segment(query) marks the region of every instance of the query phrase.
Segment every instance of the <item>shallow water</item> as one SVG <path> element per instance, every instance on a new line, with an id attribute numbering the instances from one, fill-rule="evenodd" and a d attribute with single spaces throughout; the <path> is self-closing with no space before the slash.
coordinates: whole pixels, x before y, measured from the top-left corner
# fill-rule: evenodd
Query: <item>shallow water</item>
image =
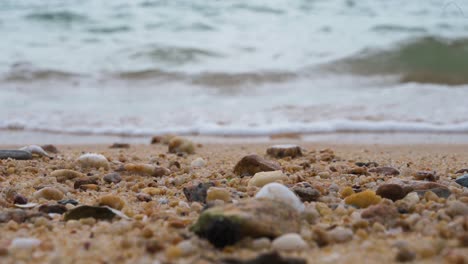
<path id="1" fill-rule="evenodd" d="M 468 132 L 468 108 L 464 102 L 468 92 L 468 2 L 464 1 L 306 1 L 257 1 L 250 3 L 243 1 L 100 1 L 96 0 L 78 1 L 3 0 L 0 6 L 0 128 L 12 132 L 18 130 L 81 134 L 102 134 L 144 136 L 167 132 L 208 135 L 266 135 L 278 133 L 381 132 Z"/>

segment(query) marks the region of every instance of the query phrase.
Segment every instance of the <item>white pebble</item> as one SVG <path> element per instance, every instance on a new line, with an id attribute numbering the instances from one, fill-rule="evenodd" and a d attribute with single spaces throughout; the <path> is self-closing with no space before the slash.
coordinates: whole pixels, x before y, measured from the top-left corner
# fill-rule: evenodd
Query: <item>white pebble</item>
<path id="1" fill-rule="evenodd" d="M 91 167 L 98 168 L 102 167 L 107 169 L 109 166 L 107 158 L 100 154 L 92 153 L 88 153 L 81 155 L 78 159 L 78 161 L 82 167 Z"/>
<path id="2" fill-rule="evenodd" d="M 10 249 L 18 249 L 31 250 L 36 247 L 40 245 L 41 241 L 39 239 L 33 238 L 16 238 L 14 239 L 13 239 L 10 245 Z"/>
<path id="3" fill-rule="evenodd" d="M 191 167 L 194 168 L 200 168 L 205 166 L 206 165 L 206 161 L 203 158 L 199 157 L 197 158 L 191 162 Z"/>
<path id="4" fill-rule="evenodd" d="M 343 243 L 349 241 L 353 238 L 353 232 L 351 229 L 340 227 L 338 227 L 328 232 L 329 236 L 334 242 L 339 243 Z"/>
<path id="5" fill-rule="evenodd" d="M 189 240 L 185 240 L 179 243 L 178 243 L 177 247 L 181 250 L 182 254 L 182 255 L 186 256 L 191 254 L 196 251 L 194 250 L 196 249 L 192 242 Z"/>
<path id="6" fill-rule="evenodd" d="M 289 178 L 280 170 L 276 170 L 278 171 L 259 172 L 254 175 L 248 182 L 248 186 L 253 186 L 262 187 L 267 184 L 270 183 L 280 180 L 286 180 Z"/>
<path id="7" fill-rule="evenodd" d="M 35 154 L 41 156 L 49 157 L 48 153 L 41 147 L 36 145 L 30 145 L 19 149 L 25 151 L 26 151 L 32 154 Z"/>
<path id="8" fill-rule="evenodd" d="M 285 186 L 281 184 L 277 183 L 269 183 L 261 188 L 259 192 L 255 196 L 255 198 L 264 198 L 276 200 L 281 201 L 290 205 L 296 209 L 300 212 L 304 212 L 304 205 L 298 197 L 290 190 Z"/>
<path id="9" fill-rule="evenodd" d="M 288 233 L 290 234 L 285 234 L 275 239 L 272 243 L 272 245 L 273 249 L 278 250 L 290 251 L 301 250 L 305 249 L 308 247 L 307 243 L 303 240 L 301 236 L 295 233 Z"/>

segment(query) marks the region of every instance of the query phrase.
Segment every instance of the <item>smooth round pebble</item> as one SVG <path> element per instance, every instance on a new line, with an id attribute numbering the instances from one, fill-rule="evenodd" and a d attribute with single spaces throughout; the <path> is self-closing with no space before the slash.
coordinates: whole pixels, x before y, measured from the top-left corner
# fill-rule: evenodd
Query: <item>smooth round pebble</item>
<path id="1" fill-rule="evenodd" d="M 49 200 L 61 200 L 64 196 L 63 192 L 53 187 L 45 187 L 35 192 L 33 195 L 36 199 L 43 198 Z"/>
<path id="2" fill-rule="evenodd" d="M 33 238 L 17 238 L 13 239 L 10 245 L 10 249 L 16 249 L 31 250 L 40 245 L 41 241 L 39 239 Z"/>
<path id="3" fill-rule="evenodd" d="M 302 238 L 299 234 L 293 233 L 288 233 L 290 234 L 285 234 L 275 239 L 272 243 L 272 248 L 276 250 L 282 251 L 289 251 L 302 250 L 307 248 L 308 246 L 307 244 Z"/>
<path id="4" fill-rule="evenodd" d="M 261 188 L 259 192 L 255 196 L 255 198 L 264 198 L 281 201 L 291 206 L 300 212 L 304 211 L 304 205 L 301 201 L 295 194 L 295 193 L 290 190 L 285 186 L 281 184 L 277 183 L 269 183 Z"/>
<path id="5" fill-rule="evenodd" d="M 106 169 L 110 166 L 106 157 L 100 154 L 92 153 L 87 153 L 82 155 L 78 158 L 78 162 L 82 167 L 87 168 L 89 167 L 94 168 L 99 168 L 101 167 Z"/>
<path id="6" fill-rule="evenodd" d="M 275 170 L 277 171 L 259 172 L 257 173 L 249 180 L 248 185 L 249 186 L 263 187 L 264 185 L 277 181 L 281 180 L 285 181 L 289 178 L 280 170 Z"/>
<path id="7" fill-rule="evenodd" d="M 191 162 L 191 168 L 200 168 L 206 166 L 206 162 L 203 158 L 199 157 L 197 158 Z"/>
<path id="8" fill-rule="evenodd" d="M 350 229 L 342 227 L 338 227 L 328 232 L 330 239 L 337 243 L 343 243 L 349 241 L 353 238 L 353 231 Z"/>

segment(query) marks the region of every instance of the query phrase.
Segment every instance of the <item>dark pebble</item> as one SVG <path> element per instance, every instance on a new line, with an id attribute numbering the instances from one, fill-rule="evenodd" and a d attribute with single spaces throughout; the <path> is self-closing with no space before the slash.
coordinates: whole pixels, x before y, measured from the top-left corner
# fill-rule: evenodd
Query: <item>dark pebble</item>
<path id="1" fill-rule="evenodd" d="M 404 198 L 412 189 L 410 188 L 406 188 L 397 184 L 386 184 L 379 186 L 379 187 L 375 193 L 383 198 L 389 199 L 393 201 L 396 201 Z"/>
<path id="2" fill-rule="evenodd" d="M 13 199 L 13 203 L 16 204 L 21 204 L 19 205 L 26 204 L 28 203 L 28 199 L 22 195 L 18 194 L 15 194 Z"/>
<path id="3" fill-rule="evenodd" d="M 429 181 L 433 182 L 438 180 L 439 178 L 439 176 L 437 176 L 435 170 L 434 172 L 426 171 L 419 171 L 414 175 L 414 179 L 418 180 Z"/>
<path id="4" fill-rule="evenodd" d="M 130 145 L 126 143 L 114 143 L 109 147 L 112 148 L 130 148 Z"/>
<path id="5" fill-rule="evenodd" d="M 424 196 L 427 191 L 431 191 L 437 195 L 439 197 L 443 198 L 447 198 L 451 195 L 451 191 L 449 189 L 445 188 L 432 188 L 434 189 L 420 190 L 416 190 L 416 194 L 417 193 L 419 197 L 424 197 Z"/>
<path id="6" fill-rule="evenodd" d="M 71 199 L 66 199 L 58 201 L 58 204 L 64 205 L 69 204 L 75 205 L 75 206 L 79 204 L 78 201 Z"/>
<path id="7" fill-rule="evenodd" d="M 29 152 L 21 150 L 0 150 L 0 159 L 7 159 L 9 158 L 17 160 L 28 160 L 32 159 L 32 154 Z"/>
<path id="8" fill-rule="evenodd" d="M 67 209 L 64 205 L 60 204 L 49 205 L 45 204 L 39 207 L 38 211 L 41 212 L 48 214 L 50 213 L 61 214 L 65 213 L 67 210 Z"/>
<path id="9" fill-rule="evenodd" d="M 266 171 L 270 171 L 281 170 L 281 166 L 277 163 L 272 161 L 267 160 L 257 155 L 254 154 L 245 156 L 235 165 L 234 169 L 234 173 L 242 177 L 245 176 L 252 176 L 256 173 Z"/>
<path id="10" fill-rule="evenodd" d="M 468 168 L 464 168 L 459 170 L 455 173 L 459 174 L 462 173 L 467 173 L 468 172 Z"/>
<path id="11" fill-rule="evenodd" d="M 107 183 L 115 183 L 115 184 L 119 183 L 122 179 L 119 173 L 112 173 L 105 175 L 103 178 L 103 180 Z"/>
<path id="12" fill-rule="evenodd" d="M 46 152 L 57 154 L 59 152 L 57 148 L 56 147 L 56 146 L 50 144 L 41 146 Z"/>
<path id="13" fill-rule="evenodd" d="M 116 215 L 114 212 L 107 207 L 91 206 L 83 205 L 74 208 L 65 213 L 64 218 L 65 221 L 72 220 L 78 220 L 84 218 L 92 218 L 100 220 L 109 220 L 113 219 Z"/>
<path id="14" fill-rule="evenodd" d="M 400 172 L 396 169 L 392 167 L 376 167 L 378 168 L 373 168 L 369 170 L 369 172 L 374 173 L 376 173 L 380 175 L 389 176 L 396 176 L 400 174 Z"/>
<path id="15" fill-rule="evenodd" d="M 74 189 L 79 189 L 82 185 L 91 184 L 98 184 L 98 182 L 97 178 L 91 177 L 87 179 L 78 179 L 74 184 Z"/>
<path id="16" fill-rule="evenodd" d="M 317 189 L 313 188 L 310 184 L 306 183 L 299 183 L 290 189 L 302 200 L 300 201 L 306 202 L 317 201 L 317 200 L 321 195 L 321 194 Z"/>
<path id="17" fill-rule="evenodd" d="M 468 174 L 466 174 L 464 175 L 459 177 L 454 181 L 458 184 L 464 187 L 467 187 L 468 189 Z"/>
<path id="18" fill-rule="evenodd" d="M 379 166 L 378 163 L 374 162 L 356 162 L 355 165 L 359 167 L 377 167 Z"/>
<path id="19" fill-rule="evenodd" d="M 292 257 L 282 257 L 278 252 L 274 251 L 275 252 L 270 252 L 261 254 L 255 258 L 247 260 L 242 260 L 231 258 L 226 258 L 222 260 L 221 261 L 222 264 L 305 264 L 308 262 L 304 259 Z"/>
<path id="20" fill-rule="evenodd" d="M 207 183 L 202 183 L 194 184 L 190 186 L 183 188 L 183 192 L 185 196 L 189 202 L 195 202 L 206 203 L 207 191 L 210 187 L 214 186 L 214 183 L 210 182 L 205 182 Z"/>
<path id="21" fill-rule="evenodd" d="M 400 248 L 396 256 L 396 261 L 401 262 L 409 262 L 415 260 L 416 256 L 416 253 L 406 248 Z"/>
<path id="22" fill-rule="evenodd" d="M 138 193 L 137 196 L 137 198 L 139 201 L 148 202 L 152 200 L 152 197 L 150 195 L 143 193 Z"/>

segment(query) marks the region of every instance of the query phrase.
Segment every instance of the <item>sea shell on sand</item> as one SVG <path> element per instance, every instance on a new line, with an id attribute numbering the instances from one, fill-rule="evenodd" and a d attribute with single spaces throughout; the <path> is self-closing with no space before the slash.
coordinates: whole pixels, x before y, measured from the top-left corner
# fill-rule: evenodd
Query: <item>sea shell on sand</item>
<path id="1" fill-rule="evenodd" d="M 102 167 L 106 169 L 110 168 L 109 167 L 109 164 L 107 158 L 100 154 L 92 153 L 88 153 L 81 155 L 77 160 L 80 165 L 85 168 L 91 167 L 98 168 Z"/>
<path id="2" fill-rule="evenodd" d="M 19 149 L 20 150 L 26 151 L 32 154 L 36 154 L 34 155 L 49 157 L 48 153 L 41 147 L 37 145 L 28 145 L 30 146 L 26 146 Z"/>
<path id="3" fill-rule="evenodd" d="M 285 186 L 281 184 L 272 182 L 266 185 L 261 188 L 259 192 L 254 197 L 258 199 L 261 198 L 265 198 L 279 201 L 289 205 L 294 208 L 299 212 L 304 211 L 304 205 L 301 201 L 296 195 L 295 193 L 290 190 Z"/>

